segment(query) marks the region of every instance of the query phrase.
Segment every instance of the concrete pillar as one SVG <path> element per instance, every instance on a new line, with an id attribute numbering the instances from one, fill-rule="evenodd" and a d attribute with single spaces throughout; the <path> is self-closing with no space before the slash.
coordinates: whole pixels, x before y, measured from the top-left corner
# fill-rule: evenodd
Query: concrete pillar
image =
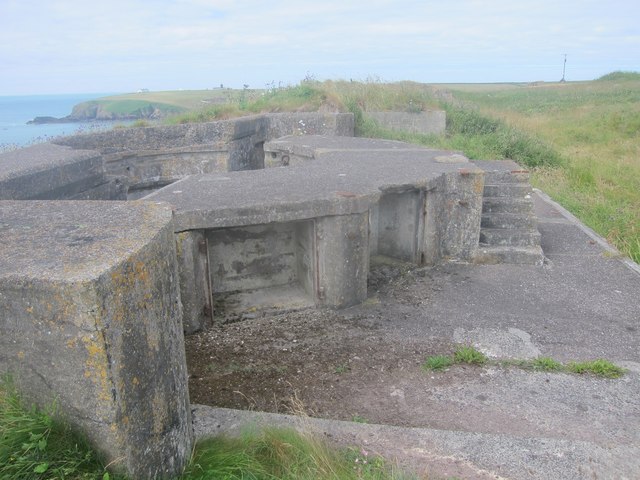
<path id="1" fill-rule="evenodd" d="M 212 325 L 212 301 L 208 266 L 209 266 L 207 242 L 203 229 L 176 233 L 176 246 L 180 284 L 180 293 L 183 309 L 183 324 L 185 333 L 190 334 Z"/>
<path id="2" fill-rule="evenodd" d="M 367 281 L 369 266 L 369 253 L 368 236 L 369 224 L 368 211 L 347 215 L 322 217 L 316 220 L 317 282 L 317 304 L 338 308 L 343 308 L 357 304 L 367 299 Z"/>
<path id="3" fill-rule="evenodd" d="M 190 456 L 193 442 L 187 385 L 187 375 L 171 207 L 161 204 L 112 202 L 40 201 L 0 202 L 0 340 L 0 373 L 9 373 L 26 400 L 44 408 L 55 402 L 58 414 L 83 433 L 113 468 L 137 479 L 174 478 L 182 471 Z"/>
<path id="4" fill-rule="evenodd" d="M 435 187 L 426 193 L 425 218 L 425 224 L 423 240 L 424 263 L 432 264 L 442 260 L 451 259 L 466 261 L 471 261 L 478 245 L 482 210 L 482 193 L 484 185 L 484 175 L 481 170 L 473 166 L 459 168 L 458 172 L 450 172 L 443 175 L 437 182 Z"/>

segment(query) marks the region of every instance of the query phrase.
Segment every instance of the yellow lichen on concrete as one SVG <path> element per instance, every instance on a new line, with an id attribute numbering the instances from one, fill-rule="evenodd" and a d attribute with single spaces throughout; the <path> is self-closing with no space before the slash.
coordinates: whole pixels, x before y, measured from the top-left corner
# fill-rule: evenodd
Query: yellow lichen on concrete
<path id="1" fill-rule="evenodd" d="M 83 342 L 87 353 L 87 359 L 85 363 L 85 369 L 84 374 L 85 378 L 90 379 L 99 390 L 98 399 L 105 402 L 112 402 L 110 383 L 108 376 L 108 359 L 104 344 L 104 340 L 101 334 L 98 333 L 93 335 L 86 335 L 81 338 Z M 94 337 L 98 335 L 98 340 Z"/>
<path id="2" fill-rule="evenodd" d="M 168 422 L 168 407 L 165 396 L 160 392 L 156 391 L 153 398 L 152 403 L 153 427 L 153 434 L 157 435 L 161 435 L 163 433 Z"/>
<path id="3" fill-rule="evenodd" d="M 483 193 L 484 185 L 484 179 L 482 175 L 476 175 L 474 179 L 474 192 L 477 194 L 481 194 Z"/>

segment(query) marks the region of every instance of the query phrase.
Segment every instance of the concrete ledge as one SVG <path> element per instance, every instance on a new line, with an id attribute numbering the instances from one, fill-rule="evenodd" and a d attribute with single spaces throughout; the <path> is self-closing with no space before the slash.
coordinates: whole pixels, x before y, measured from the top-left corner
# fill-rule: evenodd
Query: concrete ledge
<path id="1" fill-rule="evenodd" d="M 164 205 L 114 202 L 36 201 L 2 201 L 0 205 L 0 324 L 0 371 L 11 374 L 25 398 L 43 407 L 56 400 L 60 415 L 85 433 L 96 448 L 103 453 L 114 468 L 124 471 L 134 478 L 170 478 L 180 473 L 190 456 L 193 436 L 190 418 L 185 357 L 171 209 Z"/>
<path id="2" fill-rule="evenodd" d="M 76 150 L 66 147 L 45 143 L 4 153 L 0 161 L 0 200 L 53 199 L 63 199 L 72 198 L 109 182 L 105 177 L 101 156 L 99 152 L 87 150 Z"/>

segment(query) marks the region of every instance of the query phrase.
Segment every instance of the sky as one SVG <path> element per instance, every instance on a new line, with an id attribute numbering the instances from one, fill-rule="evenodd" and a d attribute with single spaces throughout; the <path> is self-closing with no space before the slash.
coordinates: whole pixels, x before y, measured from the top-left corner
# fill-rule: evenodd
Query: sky
<path id="1" fill-rule="evenodd" d="M 0 95 L 112 92 L 132 92 L 141 89 L 155 90 L 203 89 L 220 87 L 263 88 L 268 85 L 294 85 L 304 78 L 391 81 L 409 80 L 428 83 L 460 83 L 558 81 L 562 78 L 566 53 L 566 81 L 590 80 L 615 70 L 640 70 L 640 0 L 437 0 L 245 0 L 0 0 Z"/>

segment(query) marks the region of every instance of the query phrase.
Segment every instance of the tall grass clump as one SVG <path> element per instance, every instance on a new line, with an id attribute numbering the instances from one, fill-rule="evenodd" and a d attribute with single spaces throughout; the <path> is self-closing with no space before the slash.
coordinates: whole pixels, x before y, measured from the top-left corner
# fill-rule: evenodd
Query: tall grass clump
<path id="1" fill-rule="evenodd" d="M 178 480 L 206 480 L 213 479 L 236 480 L 390 480 L 414 478 L 396 469 L 381 457 L 361 449 L 336 449 L 317 437 L 290 429 L 269 428 L 259 431 L 248 431 L 239 437 L 218 436 L 198 442 L 188 466 Z M 54 412 L 26 408 L 10 380 L 2 380 L 0 384 L 0 480 L 46 480 L 55 479 L 78 480 L 127 480 L 126 476 L 107 471 L 103 462 L 85 440 L 64 423 L 54 419 Z"/>
<path id="2" fill-rule="evenodd" d="M 0 478 L 4 480 L 33 480 L 56 479 L 84 480 L 95 479 L 113 480 L 125 478 L 118 475 L 107 473 L 103 464 L 97 455 L 83 438 L 75 433 L 68 425 L 54 419 L 53 411 L 45 412 L 33 408 L 29 409 L 25 408 L 11 381 L 6 379 L 0 382 Z"/>
<path id="3" fill-rule="evenodd" d="M 336 450 L 314 436 L 303 434 L 291 429 L 269 428 L 259 432 L 251 431 L 237 438 L 221 436 L 202 441 L 198 444 L 190 465 L 184 475 L 182 480 L 206 480 L 216 478 L 231 480 L 259 479 L 280 480 L 349 480 L 354 479 L 389 480 L 411 478 L 395 470 L 380 457 L 361 449 Z"/>

